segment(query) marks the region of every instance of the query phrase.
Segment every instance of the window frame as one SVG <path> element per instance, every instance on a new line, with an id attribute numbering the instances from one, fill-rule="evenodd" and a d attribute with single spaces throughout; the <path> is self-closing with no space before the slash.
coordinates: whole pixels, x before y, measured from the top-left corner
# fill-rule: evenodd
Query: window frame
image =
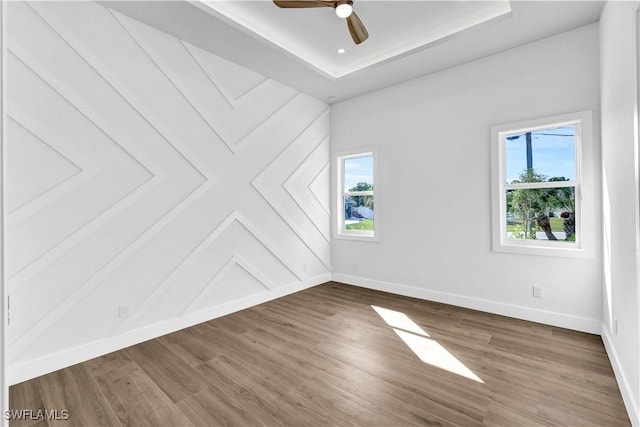
<path id="1" fill-rule="evenodd" d="M 584 250 L 584 232 L 583 227 L 584 221 L 583 184 L 583 159 L 582 154 L 585 146 L 591 146 L 592 132 L 592 112 L 588 110 L 579 112 L 536 119 L 496 126 L 491 127 L 492 151 L 492 216 L 493 251 L 504 252 L 539 255 L 574 257 L 588 257 Z M 570 181 L 564 181 L 512 184 L 506 183 L 506 149 L 505 136 L 558 127 L 574 125 L 576 130 L 575 139 L 575 179 Z M 506 194 L 509 189 L 525 188 L 529 189 L 542 188 L 559 188 L 562 187 L 575 187 L 575 242 L 521 239 L 511 239 L 507 237 L 507 210 Z"/>
<path id="2" fill-rule="evenodd" d="M 335 223 L 333 229 L 333 237 L 338 239 L 368 241 L 373 242 L 379 241 L 379 208 L 378 159 L 377 150 L 374 148 L 367 148 L 338 153 L 334 155 L 334 162 L 336 182 L 335 191 L 336 189 L 336 211 Z M 373 196 L 374 204 L 374 228 L 373 232 L 361 230 L 346 230 L 345 226 L 344 213 L 345 209 L 344 202 L 345 195 L 356 196 L 361 196 L 368 195 Z M 344 174 L 345 173 L 344 160 L 361 157 L 372 157 L 373 169 L 373 191 L 353 192 L 344 191 Z"/>

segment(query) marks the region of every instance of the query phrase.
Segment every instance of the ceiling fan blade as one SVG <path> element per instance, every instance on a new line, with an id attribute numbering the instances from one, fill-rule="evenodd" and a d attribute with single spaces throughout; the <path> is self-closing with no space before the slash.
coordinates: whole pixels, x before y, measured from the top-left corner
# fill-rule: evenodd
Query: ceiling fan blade
<path id="1" fill-rule="evenodd" d="M 369 35 L 364 25 L 354 11 L 350 16 L 346 18 L 349 31 L 355 43 L 359 44 L 365 41 L 369 36 Z"/>
<path id="2" fill-rule="evenodd" d="M 327 7 L 334 7 L 334 1 L 316 0 L 273 0 L 274 4 L 281 8 L 304 8 Z"/>

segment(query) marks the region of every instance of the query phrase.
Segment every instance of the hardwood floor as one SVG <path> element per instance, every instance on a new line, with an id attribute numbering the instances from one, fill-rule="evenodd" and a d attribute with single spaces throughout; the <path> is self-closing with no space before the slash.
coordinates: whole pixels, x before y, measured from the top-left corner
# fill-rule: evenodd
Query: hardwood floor
<path id="1" fill-rule="evenodd" d="M 120 426 L 315 425 L 564 426 L 630 426 L 613 373 L 600 337 L 466 309 L 334 283 L 328 283 L 150 341 L 10 387 L 11 409 L 68 409 L 70 420 L 48 421 L 51 426 L 93 425 Z M 48 425 L 44 422 L 12 421 L 11 426 Z"/>

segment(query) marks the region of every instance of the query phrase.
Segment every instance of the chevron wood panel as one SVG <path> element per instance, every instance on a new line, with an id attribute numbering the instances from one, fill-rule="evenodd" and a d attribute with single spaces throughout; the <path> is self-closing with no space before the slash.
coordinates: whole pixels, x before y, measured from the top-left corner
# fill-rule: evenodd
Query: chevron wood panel
<path id="1" fill-rule="evenodd" d="M 11 323 L 9 327 L 9 364 L 20 365 L 99 340 L 108 340 L 131 331 L 180 318 L 208 308 L 271 292 L 296 283 L 304 283 L 330 272 L 329 219 L 329 110 L 326 104 L 93 2 L 12 2 L 7 5 L 7 160 L 6 261 L 11 299 Z M 129 305 L 130 317 L 118 317 L 118 306 Z M 51 370 L 62 367 L 59 361 L 52 364 Z"/>

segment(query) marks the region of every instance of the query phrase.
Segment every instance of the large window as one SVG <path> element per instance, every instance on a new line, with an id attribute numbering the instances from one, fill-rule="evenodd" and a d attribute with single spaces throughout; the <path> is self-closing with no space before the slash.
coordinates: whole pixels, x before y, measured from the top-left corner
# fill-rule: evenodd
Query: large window
<path id="1" fill-rule="evenodd" d="M 362 152 L 354 154 L 350 154 L 337 157 L 338 182 L 337 237 L 372 239 L 377 237 L 377 227 L 375 211 L 376 195 L 375 160 L 373 152 Z"/>
<path id="2" fill-rule="evenodd" d="M 581 144 L 586 132 L 590 132 L 590 112 L 586 112 L 496 127 L 492 129 L 494 160 L 494 250 L 544 254 L 560 254 L 582 249 L 581 168 Z"/>

